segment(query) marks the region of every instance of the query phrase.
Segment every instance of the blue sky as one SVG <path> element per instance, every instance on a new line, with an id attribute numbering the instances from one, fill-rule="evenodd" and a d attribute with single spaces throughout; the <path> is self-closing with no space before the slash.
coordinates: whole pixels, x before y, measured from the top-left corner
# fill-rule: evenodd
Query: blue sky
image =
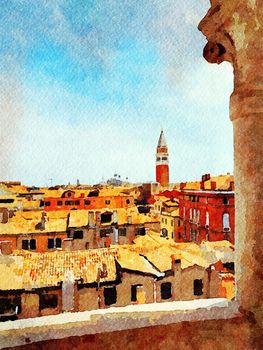
<path id="1" fill-rule="evenodd" d="M 50 184 L 49 179 L 53 178 L 53 183 L 74 183 L 78 177 L 82 183 L 96 183 L 117 173 L 135 182 L 155 180 L 155 150 L 161 128 L 164 129 L 170 152 L 170 178 L 174 182 L 200 178 L 203 173 L 219 174 L 233 171 L 232 128 L 228 113 L 229 97 L 232 90 L 232 69 L 229 64 L 209 65 L 201 55 L 206 40 L 196 28 L 209 6 L 209 1 L 149 0 L 140 1 L 130 0 L 82 0 L 41 0 L 34 2 L 27 0 L 17 1 L 3 0 L 1 4 L 0 61 L 1 121 L 3 126 L 0 133 L 2 168 L 2 179 L 20 180 L 28 184 L 43 185 Z"/>

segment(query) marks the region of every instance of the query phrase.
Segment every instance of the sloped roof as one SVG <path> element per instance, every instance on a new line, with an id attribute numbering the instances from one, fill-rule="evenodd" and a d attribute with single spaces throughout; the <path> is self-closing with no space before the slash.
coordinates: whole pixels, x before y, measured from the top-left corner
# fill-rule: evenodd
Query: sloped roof
<path id="1" fill-rule="evenodd" d="M 222 263 L 234 261 L 234 256 L 233 247 L 230 242 L 230 247 L 228 243 L 219 243 L 219 245 L 213 244 L 209 245 L 210 242 L 204 242 L 201 246 L 191 242 L 187 243 L 175 243 L 172 239 L 160 237 L 160 234 L 150 231 L 146 235 L 135 238 L 134 243 L 139 248 L 142 255 L 146 256 L 149 261 L 161 271 L 165 271 L 171 268 L 171 256 L 174 254 L 180 256 L 182 269 L 196 265 L 206 268 L 219 261 L 222 261 Z M 206 248 L 206 243 L 208 244 Z"/>
<path id="2" fill-rule="evenodd" d="M 36 233 L 55 232 L 65 232 L 67 228 L 67 219 L 69 212 L 67 211 L 51 211 L 46 213 L 45 229 L 40 229 L 38 225 L 41 221 L 43 211 L 17 211 L 11 219 L 10 217 L 8 222 L 4 224 L 0 222 L 0 235 L 11 235 Z"/>
<path id="3" fill-rule="evenodd" d="M 116 270 L 115 257 L 117 253 L 116 249 L 106 248 L 108 249 L 98 249 L 83 251 L 60 252 L 58 251 L 50 253 L 37 253 L 18 251 L 13 255 L 6 257 L 0 257 L 0 272 L 7 276 L 13 276 L 10 278 L 0 279 L 0 290 L 15 289 L 25 289 L 30 290 L 33 288 L 40 288 L 59 285 L 66 277 L 71 270 L 75 280 L 81 280 L 85 283 L 93 283 L 97 281 L 98 275 L 98 270 L 107 271 L 107 275 L 101 277 L 99 282 L 114 281 L 116 278 Z M 5 263 L 7 258 L 9 259 L 9 264 Z"/>
<path id="4" fill-rule="evenodd" d="M 154 275 L 158 277 L 163 276 L 158 270 L 153 267 L 151 263 L 137 252 L 133 250 L 128 247 L 124 247 L 120 246 L 119 248 L 118 246 L 118 253 L 117 260 L 122 268 L 125 269 L 141 272 L 146 274 L 150 274 Z"/>

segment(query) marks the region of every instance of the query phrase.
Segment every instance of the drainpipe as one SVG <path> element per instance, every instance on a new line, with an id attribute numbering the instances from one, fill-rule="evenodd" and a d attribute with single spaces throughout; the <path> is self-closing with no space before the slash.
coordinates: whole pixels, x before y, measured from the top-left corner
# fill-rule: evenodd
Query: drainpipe
<path id="1" fill-rule="evenodd" d="M 157 288 L 156 283 L 157 279 L 154 278 L 153 283 L 153 291 L 154 303 L 158 302 L 157 301 Z"/>

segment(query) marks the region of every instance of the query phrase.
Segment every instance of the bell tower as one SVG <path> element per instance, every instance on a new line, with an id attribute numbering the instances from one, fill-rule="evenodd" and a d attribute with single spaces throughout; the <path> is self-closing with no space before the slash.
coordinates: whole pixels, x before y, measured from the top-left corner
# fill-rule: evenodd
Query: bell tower
<path id="1" fill-rule="evenodd" d="M 159 182 L 162 187 L 167 187 L 169 184 L 169 158 L 168 149 L 164 135 L 163 130 L 161 130 L 161 132 L 158 143 L 157 147 L 156 156 L 156 182 Z"/>

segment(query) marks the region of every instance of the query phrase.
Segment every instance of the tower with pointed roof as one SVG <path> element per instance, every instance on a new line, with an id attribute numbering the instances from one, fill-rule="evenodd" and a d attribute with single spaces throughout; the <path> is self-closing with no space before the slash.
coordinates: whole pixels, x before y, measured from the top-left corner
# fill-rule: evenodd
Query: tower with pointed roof
<path id="1" fill-rule="evenodd" d="M 169 184 L 169 158 L 168 149 L 164 135 L 164 133 L 162 129 L 160 135 L 158 142 L 156 154 L 156 182 L 161 183 L 159 184 L 163 187 L 167 187 Z"/>

